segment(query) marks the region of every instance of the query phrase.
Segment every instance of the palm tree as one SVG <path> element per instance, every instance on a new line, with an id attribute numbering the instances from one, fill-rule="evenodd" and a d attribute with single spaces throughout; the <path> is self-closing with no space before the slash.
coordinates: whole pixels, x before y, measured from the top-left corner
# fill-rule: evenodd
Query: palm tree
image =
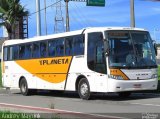
<path id="1" fill-rule="evenodd" d="M 29 12 L 26 10 L 25 9 L 20 3 L 20 0 L 0 0 L 0 18 L 2 21 L 0 24 L 0 26 L 4 26 L 7 30 L 8 34 L 8 38 L 10 39 L 14 39 L 15 37 L 14 29 L 15 29 L 17 21 L 18 22 L 22 22 L 22 20 L 24 16 L 28 16 Z M 22 27 L 21 25 L 20 27 Z"/>

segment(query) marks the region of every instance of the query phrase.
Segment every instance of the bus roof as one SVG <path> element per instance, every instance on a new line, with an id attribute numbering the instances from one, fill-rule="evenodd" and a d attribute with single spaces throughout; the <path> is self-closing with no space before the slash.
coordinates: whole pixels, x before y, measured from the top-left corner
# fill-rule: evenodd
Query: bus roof
<path id="1" fill-rule="evenodd" d="M 56 38 L 65 37 L 73 35 L 84 34 L 82 33 L 96 32 L 100 32 L 110 30 L 114 30 L 112 31 L 117 30 L 128 30 L 143 31 L 147 31 L 144 29 L 140 28 L 124 27 L 90 27 L 86 28 L 79 30 L 67 32 L 55 34 L 53 34 L 45 36 L 37 36 L 32 38 L 26 39 L 19 39 L 7 40 L 2 44 L 5 45 L 10 45 L 22 43 L 27 43 L 35 41 L 39 41 L 47 39 L 51 39 Z"/>

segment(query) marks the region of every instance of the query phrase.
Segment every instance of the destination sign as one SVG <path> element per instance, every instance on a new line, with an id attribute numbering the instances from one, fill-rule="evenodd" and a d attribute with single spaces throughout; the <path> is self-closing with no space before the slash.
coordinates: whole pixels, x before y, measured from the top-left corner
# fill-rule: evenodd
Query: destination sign
<path id="1" fill-rule="evenodd" d="M 107 34 L 110 36 L 108 37 L 121 37 L 119 38 L 123 37 L 128 38 L 129 36 L 130 35 L 126 32 L 111 32 Z"/>

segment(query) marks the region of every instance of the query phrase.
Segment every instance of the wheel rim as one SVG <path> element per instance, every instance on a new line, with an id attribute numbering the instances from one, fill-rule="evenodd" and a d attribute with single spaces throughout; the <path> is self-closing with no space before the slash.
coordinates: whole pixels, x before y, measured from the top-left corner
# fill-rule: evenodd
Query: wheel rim
<path id="1" fill-rule="evenodd" d="M 88 93 L 88 85 L 85 83 L 84 82 L 81 86 L 80 91 L 83 96 L 86 96 Z"/>
<path id="2" fill-rule="evenodd" d="M 27 87 L 24 83 L 21 85 L 21 89 L 24 94 L 26 91 Z"/>

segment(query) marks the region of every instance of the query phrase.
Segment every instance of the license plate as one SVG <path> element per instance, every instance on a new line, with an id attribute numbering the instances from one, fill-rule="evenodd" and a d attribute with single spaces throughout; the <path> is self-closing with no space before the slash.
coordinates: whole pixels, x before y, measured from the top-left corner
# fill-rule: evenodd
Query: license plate
<path id="1" fill-rule="evenodd" d="M 133 87 L 136 88 L 141 88 L 143 86 L 140 84 L 134 84 Z"/>

